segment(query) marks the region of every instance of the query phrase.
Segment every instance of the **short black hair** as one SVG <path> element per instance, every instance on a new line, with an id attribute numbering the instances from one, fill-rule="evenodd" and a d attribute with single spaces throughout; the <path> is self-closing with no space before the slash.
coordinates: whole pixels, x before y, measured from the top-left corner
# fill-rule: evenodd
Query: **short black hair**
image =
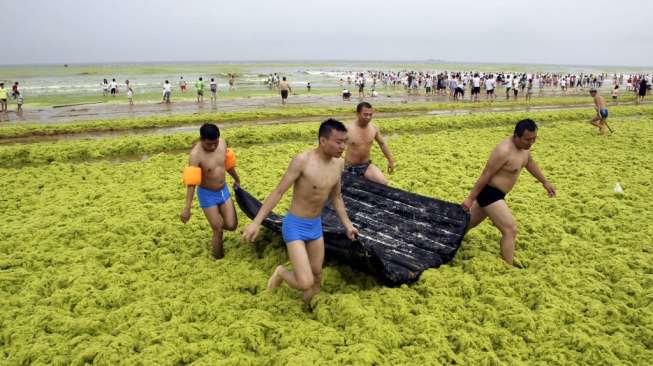
<path id="1" fill-rule="evenodd" d="M 206 123 L 201 126 L 200 131 L 200 138 L 203 140 L 216 140 L 220 137 L 220 132 L 218 128 L 215 124 L 210 123 Z"/>
<path id="2" fill-rule="evenodd" d="M 356 110 L 358 114 L 359 113 L 364 109 L 362 108 L 372 108 L 372 105 L 370 103 L 366 102 L 360 102 L 357 106 Z"/>
<path id="3" fill-rule="evenodd" d="M 527 130 L 532 131 L 530 132 L 535 132 L 538 128 L 537 124 L 532 120 L 530 119 L 523 119 L 516 124 L 514 131 L 514 135 L 519 137 L 523 136 L 524 131 Z"/>
<path id="4" fill-rule="evenodd" d="M 333 118 L 329 118 L 321 123 L 318 133 L 318 139 L 322 137 L 328 138 L 330 135 L 332 130 L 335 130 L 343 132 L 347 132 L 345 125 L 341 122 Z"/>

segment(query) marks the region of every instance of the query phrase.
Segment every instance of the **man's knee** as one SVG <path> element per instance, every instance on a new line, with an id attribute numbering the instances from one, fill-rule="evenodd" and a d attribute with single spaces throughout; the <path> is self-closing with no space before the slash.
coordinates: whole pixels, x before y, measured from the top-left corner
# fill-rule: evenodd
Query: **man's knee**
<path id="1" fill-rule="evenodd" d="M 223 225 L 221 222 L 212 222 L 211 224 L 210 222 L 211 229 L 216 233 L 221 232 L 224 230 Z"/>
<path id="2" fill-rule="evenodd" d="M 313 275 L 311 272 L 304 274 L 297 274 L 297 283 L 298 287 L 302 290 L 307 290 L 311 288 L 313 286 L 314 282 L 314 277 Z"/>
<path id="3" fill-rule="evenodd" d="M 371 165 L 366 171 L 364 175 L 366 179 L 382 184 L 387 185 L 388 181 L 378 167 L 374 166 Z"/>
<path id="4" fill-rule="evenodd" d="M 499 229 L 504 237 L 516 238 L 517 234 L 517 225 L 514 223 L 506 225 L 505 225 Z"/>
<path id="5" fill-rule="evenodd" d="M 234 231 L 237 227 L 238 225 L 237 218 L 235 215 L 234 217 L 224 221 L 224 230 L 230 231 Z"/>

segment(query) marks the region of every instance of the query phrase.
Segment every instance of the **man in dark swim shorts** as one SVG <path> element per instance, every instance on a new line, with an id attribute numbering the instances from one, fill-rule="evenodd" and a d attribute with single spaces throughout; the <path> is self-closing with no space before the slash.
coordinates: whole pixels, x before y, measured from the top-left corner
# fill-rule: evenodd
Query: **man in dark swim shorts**
<path id="1" fill-rule="evenodd" d="M 357 121 L 347 126 L 348 132 L 347 148 L 345 158 L 345 170 L 364 177 L 369 180 L 382 184 L 389 184 L 387 180 L 380 169 L 371 162 L 370 157 L 372 145 L 376 141 L 388 162 L 388 173 L 393 173 L 395 164 L 393 157 L 385 140 L 378 127 L 371 122 L 373 115 L 373 110 L 372 105 L 367 102 L 360 102 L 357 107 Z"/>
<path id="2" fill-rule="evenodd" d="M 480 177 L 467 197 L 462 203 L 463 209 L 469 211 L 471 216 L 468 230 L 472 229 L 483 221 L 486 217 L 490 217 L 493 224 L 501 231 L 502 237 L 500 242 L 501 254 L 504 260 L 509 264 L 513 264 L 517 225 L 508 206 L 504 200 L 505 196 L 514 187 L 521 172 L 524 167 L 542 184 L 550 197 L 555 197 L 556 193 L 555 188 L 548 182 L 531 156 L 529 149 L 535 142 L 537 135 L 537 125 L 531 119 L 525 119 L 516 124 L 513 136 L 504 140 L 494 148 Z"/>

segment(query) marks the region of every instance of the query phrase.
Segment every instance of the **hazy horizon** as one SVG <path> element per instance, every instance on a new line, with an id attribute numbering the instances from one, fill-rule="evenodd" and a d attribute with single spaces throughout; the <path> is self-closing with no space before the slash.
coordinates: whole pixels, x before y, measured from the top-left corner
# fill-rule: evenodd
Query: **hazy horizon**
<path id="1" fill-rule="evenodd" d="M 611 1 L 607 0 L 580 1 L 552 0 L 548 2 L 508 0 L 499 3 L 468 0 L 440 4 L 425 0 L 405 0 L 399 3 L 380 3 L 370 0 L 361 0 L 355 3 L 345 0 L 318 1 L 314 0 L 266 1 L 245 0 L 227 3 L 197 0 L 182 3 L 173 0 L 96 2 L 77 0 L 46 1 L 42 0 L 28 0 L 21 2 L 6 2 L 3 28 L 15 31 L 4 40 L 5 50 L 0 65 L 150 63 L 231 63 L 249 61 L 258 63 L 291 61 L 312 62 L 340 62 L 353 61 L 427 63 L 433 60 L 449 63 L 514 64 L 649 67 L 653 64 L 653 35 L 647 27 L 653 14 L 653 2 L 642 0 Z"/>

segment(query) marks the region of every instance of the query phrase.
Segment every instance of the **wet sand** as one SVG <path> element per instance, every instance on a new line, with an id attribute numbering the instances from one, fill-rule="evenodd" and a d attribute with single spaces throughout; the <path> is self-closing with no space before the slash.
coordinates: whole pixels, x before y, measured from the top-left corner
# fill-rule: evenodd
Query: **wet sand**
<path id="1" fill-rule="evenodd" d="M 156 102 L 136 102 L 132 107 L 126 103 L 108 103 L 77 105 L 57 108 L 50 107 L 30 108 L 28 104 L 24 106 L 24 112 L 18 116 L 14 110 L 10 111 L 4 116 L 0 116 L 0 121 L 4 124 L 25 124 L 29 123 L 52 124 L 69 122 L 75 120 L 119 119 L 136 118 L 157 115 L 187 115 L 207 113 L 247 111 L 265 108 L 282 108 L 280 97 L 253 97 L 249 98 L 220 99 L 214 104 L 210 103 L 210 98 L 205 98 L 205 102 L 200 104 L 193 101 L 183 101 L 175 102 L 173 97 L 172 103 L 168 104 Z M 350 106 L 354 108 L 359 101 L 366 100 L 373 104 L 414 103 L 439 102 L 450 102 L 449 96 L 433 96 L 398 94 L 381 94 L 377 97 L 367 97 L 360 100 L 355 93 L 349 101 L 343 101 L 342 97 L 338 95 L 329 96 L 321 95 L 290 95 L 287 106 L 304 107 L 331 107 Z M 561 94 L 547 89 L 545 96 L 560 96 Z M 497 101 L 505 100 L 504 94 L 499 93 Z M 472 103 L 467 97 L 461 104 Z M 485 96 L 481 95 L 480 102 L 485 101 Z M 537 92 L 532 99 L 538 98 Z"/>

